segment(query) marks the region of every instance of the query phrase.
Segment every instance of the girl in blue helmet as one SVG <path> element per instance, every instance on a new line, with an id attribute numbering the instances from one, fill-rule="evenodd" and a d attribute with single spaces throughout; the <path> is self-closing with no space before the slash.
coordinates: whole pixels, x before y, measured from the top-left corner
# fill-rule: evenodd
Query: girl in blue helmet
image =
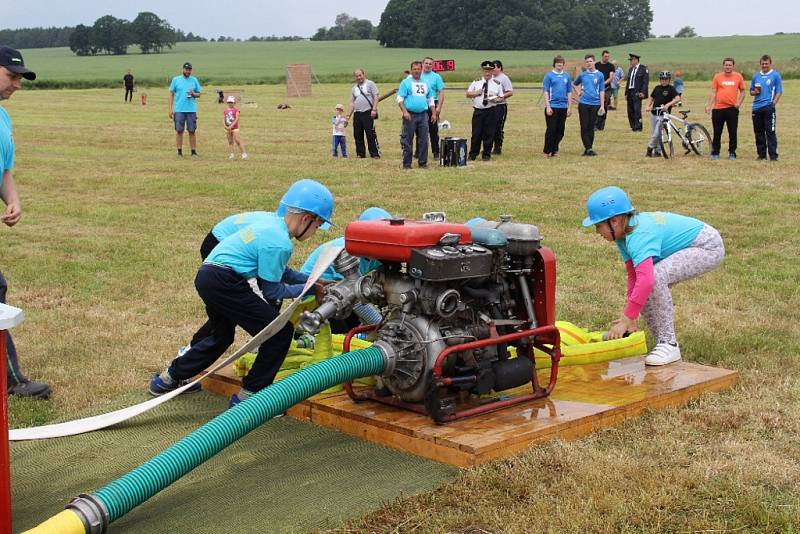
<path id="1" fill-rule="evenodd" d="M 333 214 L 334 198 L 327 188 L 314 180 L 304 179 L 293 184 L 282 198 L 277 212 L 265 214 L 250 224 L 221 239 L 204 260 L 195 279 L 195 287 L 204 303 L 208 319 L 189 347 L 179 353 L 163 373 L 153 375 L 148 389 L 151 394 L 157 396 L 176 389 L 214 363 L 234 341 L 235 327 L 239 326 L 254 336 L 279 315 L 281 299 L 299 297 L 309 276 L 287 268 L 293 250 L 292 239 L 304 241 L 312 237 L 317 229 L 329 226 Z M 252 368 L 242 381 L 242 390 L 230 400 L 234 404 L 272 383 L 289 349 L 294 328 L 289 324 L 261 345 Z M 256 278 L 260 295 L 248 282 Z"/>
<path id="2" fill-rule="evenodd" d="M 719 266 L 724 258 L 724 244 L 718 231 L 700 220 L 668 212 L 636 212 L 627 195 L 621 188 L 611 186 L 595 191 L 586 202 L 588 215 L 583 222 L 584 227 L 595 225 L 597 232 L 606 240 L 615 243 L 625 263 L 628 275 L 627 304 L 619 319 L 614 322 L 608 334 L 608 339 L 616 339 L 637 330 L 638 315 L 642 314 L 656 344 L 645 360 L 646 365 L 664 365 L 680 360 L 681 356 L 674 329 L 673 304 L 670 288 L 676 283 L 698 276 Z"/>

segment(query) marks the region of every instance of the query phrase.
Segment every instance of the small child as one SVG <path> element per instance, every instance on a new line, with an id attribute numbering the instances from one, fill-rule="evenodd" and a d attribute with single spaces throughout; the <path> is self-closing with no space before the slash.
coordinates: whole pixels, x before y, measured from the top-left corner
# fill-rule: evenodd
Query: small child
<path id="1" fill-rule="evenodd" d="M 333 129 L 332 136 L 332 155 L 335 159 L 338 156 L 337 147 L 341 147 L 342 158 L 347 160 L 346 137 L 346 128 L 348 124 L 347 117 L 343 115 L 344 107 L 341 103 L 335 106 L 335 114 L 332 118 Z"/>
<path id="2" fill-rule="evenodd" d="M 662 156 L 659 144 L 662 126 L 662 117 L 661 112 L 665 109 L 668 113 L 672 106 L 679 103 L 681 99 L 674 86 L 670 84 L 672 74 L 668 71 L 661 71 L 659 74 L 659 84 L 653 90 L 650 95 L 650 100 L 645 110 L 651 112 L 650 118 L 651 126 L 651 137 L 647 146 L 646 157 L 658 157 Z"/>
<path id="3" fill-rule="evenodd" d="M 638 329 L 637 322 L 640 311 L 657 345 L 645 358 L 645 364 L 653 366 L 665 365 L 680 360 L 682 356 L 675 335 L 673 302 L 670 288 L 675 284 L 701 275 L 719 266 L 725 254 L 722 238 L 717 230 L 700 220 L 668 212 L 637 212 L 622 189 L 613 186 L 600 189 L 591 194 L 586 203 L 588 215 L 583 221 L 583 227 L 594 225 L 597 232 L 606 240 L 616 244 L 627 270 L 627 304 L 622 315 L 609 330 L 608 339 L 617 339 Z"/>
<path id="4" fill-rule="evenodd" d="M 679 69 L 674 71 L 674 78 L 673 85 L 677 93 L 682 96 L 683 92 L 684 84 L 682 77 L 682 71 Z"/>
<path id="5" fill-rule="evenodd" d="M 234 144 L 238 146 L 241 153 L 241 158 L 246 160 L 248 156 L 244 145 L 240 138 L 239 129 L 239 117 L 240 111 L 236 106 L 236 99 L 234 95 L 231 95 L 226 98 L 227 107 L 223 112 L 223 126 L 225 129 L 230 151 L 229 159 L 235 159 L 235 153 Z"/>

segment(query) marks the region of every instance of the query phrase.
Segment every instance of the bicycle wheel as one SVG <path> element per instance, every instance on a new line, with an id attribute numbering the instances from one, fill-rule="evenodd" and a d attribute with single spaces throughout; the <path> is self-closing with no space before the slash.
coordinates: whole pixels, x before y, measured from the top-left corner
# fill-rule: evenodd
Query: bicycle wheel
<path id="1" fill-rule="evenodd" d="M 702 125 L 698 123 L 690 123 L 687 128 L 686 135 L 691 148 L 697 155 L 706 156 L 710 153 L 710 142 L 711 138 L 706 128 Z"/>
<path id="2" fill-rule="evenodd" d="M 659 145 L 661 153 L 665 159 L 672 158 L 674 154 L 673 151 L 673 145 L 669 129 L 669 123 L 663 125 L 661 129 L 661 133 L 659 141 Z"/>

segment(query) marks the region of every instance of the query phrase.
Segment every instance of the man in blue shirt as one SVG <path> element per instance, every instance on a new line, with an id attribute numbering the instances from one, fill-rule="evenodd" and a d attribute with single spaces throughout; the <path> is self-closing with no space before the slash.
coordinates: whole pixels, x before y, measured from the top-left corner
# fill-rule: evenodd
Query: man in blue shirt
<path id="1" fill-rule="evenodd" d="M 420 77 L 429 87 L 430 95 L 434 102 L 434 107 L 431 112 L 435 114 L 435 118 L 429 122 L 429 131 L 432 154 L 435 159 L 439 159 L 440 145 L 438 131 L 438 121 L 440 117 L 445 98 L 445 85 L 441 76 L 433 70 L 434 59 L 430 57 L 425 57 L 422 62 L 423 69 Z M 418 155 L 419 149 L 419 144 L 417 139 L 415 155 Z"/>
<path id="2" fill-rule="evenodd" d="M 410 67 L 410 75 L 401 82 L 397 94 L 397 101 L 402 113 L 403 121 L 401 136 L 401 145 L 403 153 L 403 169 L 410 169 L 412 162 L 412 139 L 416 136 L 419 145 L 418 152 L 418 164 L 420 168 L 427 168 L 428 150 L 429 123 L 436 121 L 436 114 L 434 108 L 434 103 L 428 84 L 421 78 L 422 62 L 414 60 Z"/>
<path id="3" fill-rule="evenodd" d="M 782 95 L 782 80 L 780 74 L 772 68 L 772 58 L 768 55 L 763 55 L 760 59 L 761 70 L 753 76 L 750 88 L 750 95 L 754 96 L 752 115 L 758 159 L 762 161 L 767 159 L 767 152 L 771 161 L 778 161 L 776 126 L 776 113 L 775 108 Z"/>
<path id="4" fill-rule="evenodd" d="M 12 133 L 12 123 L 4 108 L 0 106 L 0 198 L 6 206 L 4 211 L 0 213 L 0 222 L 11 228 L 21 219 L 21 203 L 12 172 L 14 166 L 15 146 Z M 14 343 L 10 334 L 6 332 L 7 393 L 15 395 L 36 398 L 48 398 L 50 394 L 50 387 L 44 383 L 31 382 L 21 371 Z M 0 45 L 0 101 L 8 99 L 21 87 L 22 78 L 33 81 L 37 75 L 25 67 L 22 56 L 18 50 Z M 0 271 L 0 303 L 6 303 L 7 283 Z"/>
<path id="5" fill-rule="evenodd" d="M 564 134 L 566 120 L 571 114 L 572 99 L 571 101 L 572 81 L 568 73 L 564 72 L 565 61 L 562 56 L 556 55 L 553 61 L 553 70 L 545 75 L 543 83 L 543 97 L 545 101 L 545 113 L 546 125 L 544 152 L 546 158 L 558 156 L 559 146 Z"/>
<path id="6" fill-rule="evenodd" d="M 234 341 L 235 328 L 238 324 L 253 337 L 279 316 L 281 299 L 299 297 L 309 276 L 287 268 L 293 251 L 292 240 L 304 241 L 312 237 L 318 228 L 327 229 L 335 209 L 333 195 L 325 186 L 313 180 L 303 179 L 293 184 L 282 198 L 275 214 L 264 221 L 246 227 L 222 240 L 202 264 L 195 279 L 195 286 L 204 304 L 210 325 L 209 333 L 176 358 L 165 371 L 152 376 L 148 390 L 151 395 L 158 396 L 181 387 L 216 361 Z M 262 343 L 253 366 L 242 382 L 242 390 L 230 400 L 235 404 L 272 383 L 288 351 L 294 332 L 293 324 L 287 324 L 282 330 Z M 257 294 L 247 281 L 252 278 L 258 278 L 261 294 Z M 189 390 L 199 390 L 199 385 Z"/>
<path id="7" fill-rule="evenodd" d="M 188 131 L 192 157 L 197 157 L 196 144 L 196 114 L 197 108 L 196 99 L 201 96 L 201 87 L 198 80 L 192 74 L 192 64 L 187 62 L 183 64 L 183 75 L 173 77 L 170 85 L 169 116 L 174 122 L 176 133 L 176 144 L 178 157 L 182 157 L 183 135 L 184 130 Z"/>
<path id="8" fill-rule="evenodd" d="M 585 150 L 583 156 L 597 156 L 593 149 L 594 134 L 597 116 L 605 113 L 604 101 L 605 95 L 605 76 L 599 71 L 595 69 L 595 58 L 593 54 L 586 54 L 585 59 L 586 69 L 577 76 L 574 82 L 579 94 L 579 116 L 581 128 L 581 137 Z"/>

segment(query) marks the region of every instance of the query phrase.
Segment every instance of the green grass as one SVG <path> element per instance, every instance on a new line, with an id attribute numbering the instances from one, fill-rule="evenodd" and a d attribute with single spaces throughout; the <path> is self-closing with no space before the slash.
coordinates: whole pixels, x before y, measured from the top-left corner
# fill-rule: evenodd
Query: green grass
<path id="1" fill-rule="evenodd" d="M 14 229 L 0 228 L 2 271 L 10 283 L 9 302 L 25 309 L 26 320 L 14 334 L 26 374 L 52 383 L 53 400 L 36 404 L 11 402 L 12 426 L 69 418 L 89 408 L 99 411 L 146 387 L 151 372 L 160 371 L 203 321 L 203 308 L 193 286 L 200 242 L 214 222 L 237 211 L 274 208 L 286 187 L 299 177 L 312 176 L 329 185 L 337 199 L 335 218 L 342 225 L 371 204 L 413 218 L 426 211 L 445 210 L 452 220 L 511 213 L 518 220 L 537 224 L 558 258 L 557 316 L 592 329 L 604 329 L 624 305 L 625 275 L 615 248 L 580 226 L 587 194 L 602 185 L 617 184 L 627 189 L 639 210 L 671 210 L 701 218 L 721 230 L 728 252 L 722 268 L 674 288 L 678 334 L 686 360 L 738 370 L 742 380 L 734 390 L 698 399 L 685 408 L 655 412 L 572 443 L 550 442 L 509 459 L 466 471 L 456 482 L 422 497 L 390 503 L 339 532 L 530 532 L 534 527 L 545 532 L 686 532 L 693 531 L 796 532 L 800 529 L 800 392 L 800 342 L 797 335 L 800 305 L 799 155 L 800 134 L 793 126 L 800 113 L 800 82 L 788 81 L 778 111 L 781 162 L 773 164 L 756 163 L 747 101 L 740 120 L 739 162 L 679 156 L 674 160 L 644 159 L 646 136 L 629 132 L 624 112 L 611 112 L 606 131 L 597 135 L 598 158 L 581 158 L 577 116 L 570 117 L 560 159 L 541 158 L 544 122 L 536 94 L 522 89 L 511 99 L 505 153 L 497 160 L 460 169 L 400 170 L 399 110 L 384 103 L 377 128 L 385 156 L 379 161 L 330 159 L 330 118 L 334 104 L 347 98 L 349 84 L 315 86 L 312 99 L 292 99 L 289 111 L 275 108 L 285 98 L 282 86 L 252 86 L 246 92 L 259 106 L 243 106 L 242 135 L 252 159 L 228 162 L 221 122 L 221 107 L 206 98 L 200 100 L 199 160 L 175 158 L 165 90 L 153 92 L 150 106 L 123 105 L 121 90 L 22 91 L 4 103 L 16 125 L 17 177 L 23 201 L 23 220 Z M 452 134 L 468 136 L 471 107 L 457 92 L 447 95 L 444 117 L 453 124 Z M 693 82 L 686 86 L 687 109 L 710 128 L 710 119 L 700 111 L 708 93 L 707 83 Z M 337 234 L 318 235 L 310 242 L 297 244 L 292 263 L 297 267 L 314 246 Z"/>
<path id="2" fill-rule="evenodd" d="M 142 55 L 132 46 L 129 56 L 111 56 L 77 57 L 66 48 L 25 50 L 26 63 L 36 70 L 40 80 L 35 83 L 45 88 L 62 87 L 108 87 L 121 86 L 121 78 L 129 67 L 138 79 L 148 85 L 167 86 L 170 78 L 180 72 L 180 65 L 185 61 L 192 61 L 196 74 L 204 83 L 283 83 L 286 63 L 309 63 L 321 81 L 340 82 L 350 81 L 354 67 L 364 67 L 371 79 L 382 81 L 396 81 L 412 60 L 427 56 L 455 59 L 458 70 L 445 76 L 447 80 L 468 80 L 475 76 L 482 59 L 500 57 L 514 80 L 539 80 L 550 67 L 555 51 L 494 51 L 395 49 L 383 48 L 375 41 L 336 41 L 322 42 L 300 41 L 301 42 L 181 43 L 164 54 Z M 682 67 L 687 79 L 707 78 L 720 67 L 723 57 L 732 56 L 738 60 L 737 67 L 747 74 L 756 71 L 758 59 L 763 53 L 771 54 L 784 77 L 800 75 L 800 66 L 797 51 L 800 46 L 800 34 L 776 36 L 739 36 L 681 39 L 651 39 L 646 42 L 610 47 L 611 55 L 627 68 L 627 52 L 634 51 L 642 55 L 643 61 L 654 70 Z M 586 52 L 599 53 L 599 49 L 558 51 L 570 60 L 581 60 Z"/>

